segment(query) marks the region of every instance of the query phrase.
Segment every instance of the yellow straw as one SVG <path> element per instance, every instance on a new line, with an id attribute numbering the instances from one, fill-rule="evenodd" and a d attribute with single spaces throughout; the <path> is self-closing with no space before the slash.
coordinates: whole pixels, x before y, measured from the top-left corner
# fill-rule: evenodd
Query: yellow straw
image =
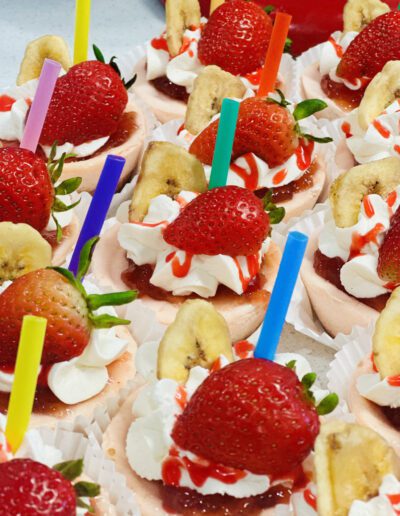
<path id="1" fill-rule="evenodd" d="M 90 23 L 90 0 L 76 0 L 75 34 L 74 47 L 74 65 L 87 60 L 88 54 L 89 33 Z"/>
<path id="2" fill-rule="evenodd" d="M 13 454 L 17 451 L 23 440 L 28 427 L 33 406 L 39 370 L 46 330 L 47 322 L 45 318 L 27 315 L 23 319 L 17 356 L 12 390 L 9 403 L 8 409 L 6 429 L 6 438 L 11 447 Z"/>
<path id="3" fill-rule="evenodd" d="M 224 3 L 224 0 L 211 0 L 210 9 L 210 14 L 212 14 L 214 10 L 218 8 L 218 7 Z"/>

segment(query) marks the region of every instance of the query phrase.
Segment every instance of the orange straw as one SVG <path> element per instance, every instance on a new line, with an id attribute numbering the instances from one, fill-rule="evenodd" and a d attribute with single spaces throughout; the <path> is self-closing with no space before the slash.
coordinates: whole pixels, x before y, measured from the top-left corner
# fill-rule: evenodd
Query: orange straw
<path id="1" fill-rule="evenodd" d="M 274 91 L 278 74 L 280 64 L 284 50 L 285 44 L 287 38 L 292 17 L 291 15 L 284 13 L 277 13 L 275 19 L 270 42 L 267 53 L 263 69 L 259 88 L 257 96 L 265 96 L 269 93 Z"/>

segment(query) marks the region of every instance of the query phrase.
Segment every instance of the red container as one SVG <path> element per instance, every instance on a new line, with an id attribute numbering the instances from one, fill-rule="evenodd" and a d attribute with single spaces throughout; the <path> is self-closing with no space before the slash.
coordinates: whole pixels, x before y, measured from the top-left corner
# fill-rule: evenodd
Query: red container
<path id="1" fill-rule="evenodd" d="M 298 55 L 309 48 L 326 40 L 331 33 L 342 28 L 342 11 L 347 0 L 252 0 L 261 6 L 274 5 L 277 10 L 289 13 L 293 16 L 292 25 L 289 35 L 293 42 L 292 50 L 294 55 Z M 203 15 L 207 16 L 209 12 L 210 0 L 199 0 L 201 5 Z M 386 0 L 392 9 L 396 9 L 399 0 Z M 164 4 L 166 0 L 162 0 Z"/>

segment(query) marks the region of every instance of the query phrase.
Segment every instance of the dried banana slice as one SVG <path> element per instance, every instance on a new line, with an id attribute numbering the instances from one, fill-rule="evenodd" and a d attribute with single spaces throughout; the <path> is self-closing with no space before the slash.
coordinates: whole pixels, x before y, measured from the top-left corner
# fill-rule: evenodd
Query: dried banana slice
<path id="1" fill-rule="evenodd" d="M 366 501 L 377 495 L 384 476 L 388 474 L 399 474 L 398 460 L 392 448 L 387 444 L 385 440 L 370 428 L 341 421 L 332 421 L 321 426 L 320 433 L 315 444 L 315 468 L 318 494 L 317 498 L 318 516 L 347 516 L 353 501 L 358 500 Z"/>
<path id="2" fill-rule="evenodd" d="M 190 95 L 186 114 L 185 125 L 186 129 L 191 133 L 195 135 L 202 131 L 208 124 L 211 120 L 213 116 L 219 113 L 221 109 L 223 99 L 228 97 L 239 98 L 243 98 L 246 88 L 240 78 L 222 70 L 219 66 L 212 65 L 204 68 L 195 81 L 193 91 Z"/>
<path id="3" fill-rule="evenodd" d="M 359 32 L 367 25 L 377 17 L 390 11 L 390 7 L 386 3 L 379 0 L 348 0 L 344 8 L 343 14 L 344 24 L 344 32 L 354 31 Z"/>
<path id="4" fill-rule="evenodd" d="M 394 290 L 384 309 L 381 313 L 377 321 L 373 337 L 373 345 L 374 361 L 382 377 L 398 375 L 400 370 L 400 287 Z"/>
<path id="5" fill-rule="evenodd" d="M 167 44 L 169 52 L 172 57 L 178 56 L 183 43 L 183 35 L 185 30 L 191 26 L 200 26 L 200 20 L 201 16 L 200 9 L 200 5 L 198 0 L 167 0 L 166 5 Z"/>
<path id="6" fill-rule="evenodd" d="M 357 166 L 342 174 L 332 183 L 330 190 L 330 203 L 336 226 L 342 228 L 351 226 L 357 223 L 362 201 L 365 195 L 373 193 L 386 197 L 391 192 L 400 184 L 400 160 L 394 157 L 380 160 L 363 165 Z"/>
<path id="7" fill-rule="evenodd" d="M 134 222 L 141 221 L 147 213 L 151 199 L 159 195 L 164 194 L 173 197 L 183 190 L 204 193 L 207 189 L 207 182 L 203 166 L 200 161 L 181 147 L 168 142 L 151 142 L 147 148 L 143 158 L 137 184 L 134 190 L 129 212 L 129 221 Z"/>
<path id="8" fill-rule="evenodd" d="M 378 73 L 368 86 L 359 107 L 358 114 L 358 118 L 359 124 L 362 129 L 366 130 L 376 117 L 380 115 L 387 107 L 400 97 L 400 61 L 388 61 L 380 73 Z"/>
<path id="9" fill-rule="evenodd" d="M 53 35 L 46 35 L 32 41 L 27 45 L 23 59 L 21 63 L 19 73 L 17 79 L 17 85 L 21 85 L 28 81 L 39 77 L 43 63 L 46 58 L 52 59 L 60 63 L 63 69 L 66 71 L 71 67 L 71 61 L 68 46 L 64 39 L 59 36 Z"/>
<path id="10" fill-rule="evenodd" d="M 51 265 L 52 251 L 50 244 L 41 236 L 39 232 L 30 226 L 23 223 L 15 224 L 11 222 L 0 222 L 0 283 L 9 280 L 13 280 L 31 271 L 47 267 Z"/>
<path id="11" fill-rule="evenodd" d="M 221 5 L 226 1 L 224 0 L 211 0 L 210 7 L 210 14 L 211 14 Z"/>
<path id="12" fill-rule="evenodd" d="M 158 352 L 158 378 L 169 378 L 183 383 L 187 380 L 190 369 L 197 365 L 208 368 L 223 354 L 232 363 L 233 355 L 230 335 L 226 321 L 217 311 L 211 303 L 203 300 L 188 300 L 180 307 L 175 320 L 168 328 L 160 344 Z"/>

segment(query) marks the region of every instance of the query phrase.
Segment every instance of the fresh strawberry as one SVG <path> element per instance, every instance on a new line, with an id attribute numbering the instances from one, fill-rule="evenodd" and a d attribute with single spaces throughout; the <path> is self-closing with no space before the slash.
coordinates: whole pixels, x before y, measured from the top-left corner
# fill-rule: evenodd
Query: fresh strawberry
<path id="1" fill-rule="evenodd" d="M 14 459 L 14 460 L 0 464 L 0 502 L 1 512 L 5 515 L 22 515 L 26 516 L 43 515 L 51 515 L 70 516 L 75 515 L 77 506 L 75 490 L 71 482 L 64 478 L 62 474 L 40 463 L 27 459 Z"/>
<path id="2" fill-rule="evenodd" d="M 55 141 L 60 145 L 68 142 L 78 145 L 96 139 L 108 136 L 115 132 L 128 100 L 127 93 L 123 83 L 115 70 L 110 65 L 97 61 L 86 61 L 73 66 L 65 75 L 60 77 L 57 81 L 41 136 L 40 141 L 41 145 L 53 145 Z"/>
<path id="3" fill-rule="evenodd" d="M 298 121 L 324 109 L 327 104 L 317 99 L 311 99 L 298 104 L 292 115 L 287 108 L 288 102 L 284 99 L 283 94 L 279 92 L 281 99 L 280 103 L 270 98 L 250 98 L 241 102 L 239 112 L 232 154 L 232 160 L 250 152 L 255 154 L 272 168 L 285 163 L 293 154 L 298 146 L 300 137 L 324 143 L 332 140 L 329 138 L 319 138 L 309 135 L 302 135 Z M 211 165 L 213 157 L 219 120 L 215 120 L 200 133 L 190 146 L 190 152 L 205 164 Z"/>
<path id="4" fill-rule="evenodd" d="M 53 147 L 50 161 L 48 165 L 37 155 L 26 149 L 9 147 L 0 149 L 0 204 L 1 208 L 0 215 L 0 221 L 29 224 L 40 232 L 46 228 L 52 212 L 63 211 L 74 206 L 68 207 L 57 198 L 56 194 L 68 194 L 74 192 L 81 182 L 81 178 L 72 178 L 54 188 L 53 183 L 57 181 L 61 175 L 65 153 L 59 161 L 53 161 L 55 153 L 55 147 Z"/>
<path id="5" fill-rule="evenodd" d="M 46 164 L 42 159 L 27 149 L 7 147 L 9 148 L 0 148 L 0 180 L 1 184 L 0 195 L 0 203 L 1 207 L 0 220 L 18 223 L 27 223 L 39 231 L 43 230 L 48 224 L 54 199 L 54 190 Z"/>
<path id="6" fill-rule="evenodd" d="M 263 65 L 271 36 L 272 28 L 272 20 L 261 7 L 251 2 L 244 0 L 232 0 L 224 3 L 213 12 L 202 32 L 198 47 L 198 55 L 201 62 L 205 65 L 216 65 L 229 72 L 236 75 L 244 75 L 254 71 Z"/>
<path id="7" fill-rule="evenodd" d="M 74 516 L 77 512 L 77 507 L 85 508 L 91 511 L 91 507 L 84 502 L 80 497 L 90 498 L 100 495 L 100 486 L 90 482 L 81 482 L 71 483 L 83 473 L 83 459 L 64 462 L 56 465 L 52 469 L 41 463 L 28 459 L 15 459 L 7 462 L 0 464 L 0 499 L 1 513 L 8 516 L 34 516 L 38 515 L 49 516 L 57 515 L 64 516 Z"/>
<path id="8" fill-rule="evenodd" d="M 96 328 L 109 328 L 116 325 L 129 324 L 129 321 L 108 315 L 94 315 L 93 311 L 103 306 L 120 305 L 132 301 L 136 296 L 136 291 L 99 295 L 87 295 L 80 281 L 90 265 L 85 259 L 80 265 L 80 269 L 76 279 L 70 271 L 60 268 L 36 270 L 18 278 L 0 295 L 0 365 L 13 365 L 15 362 L 23 316 L 28 314 L 45 317 L 47 321 L 47 327 L 41 363 L 45 365 L 68 360 L 81 354 L 89 342 L 92 330 Z M 82 257 L 91 256 L 89 251 L 98 240 L 92 238 L 82 252 Z"/>
<path id="9" fill-rule="evenodd" d="M 268 215 L 265 211 L 262 201 L 249 190 L 235 186 L 226 186 L 210 190 L 198 196 L 185 207 L 180 214 L 165 230 L 163 235 L 166 242 L 189 253 L 211 255 L 223 254 L 231 256 L 248 255 L 253 255 L 259 252 L 263 241 L 268 235 L 270 227 Z"/>
<path id="10" fill-rule="evenodd" d="M 318 411 L 315 407 L 309 388 L 315 380 L 315 375 L 311 373 L 305 376 L 301 384 L 293 370 L 267 360 L 252 358 L 233 363 L 213 373 L 204 381 L 191 398 L 182 414 L 177 420 L 172 433 L 172 438 L 178 446 L 208 460 L 238 469 L 244 469 L 256 474 L 266 474 L 278 477 L 289 473 L 305 459 L 311 451 L 319 431 Z M 331 394 L 320 403 L 324 408 L 319 412 L 331 411 L 337 403 L 337 395 Z"/>
<path id="11" fill-rule="evenodd" d="M 353 41 L 348 48 L 340 62 L 337 69 L 337 75 L 342 78 L 352 82 L 363 77 L 372 80 L 388 61 L 400 59 L 400 11 L 391 11 L 376 18 L 365 28 L 361 32 Z"/>
<path id="12" fill-rule="evenodd" d="M 379 249 L 379 255 L 377 271 L 379 276 L 383 281 L 387 281 L 388 283 L 399 284 L 400 282 L 400 209 L 398 209 L 391 220 L 391 225 L 385 236 L 382 244 Z"/>

